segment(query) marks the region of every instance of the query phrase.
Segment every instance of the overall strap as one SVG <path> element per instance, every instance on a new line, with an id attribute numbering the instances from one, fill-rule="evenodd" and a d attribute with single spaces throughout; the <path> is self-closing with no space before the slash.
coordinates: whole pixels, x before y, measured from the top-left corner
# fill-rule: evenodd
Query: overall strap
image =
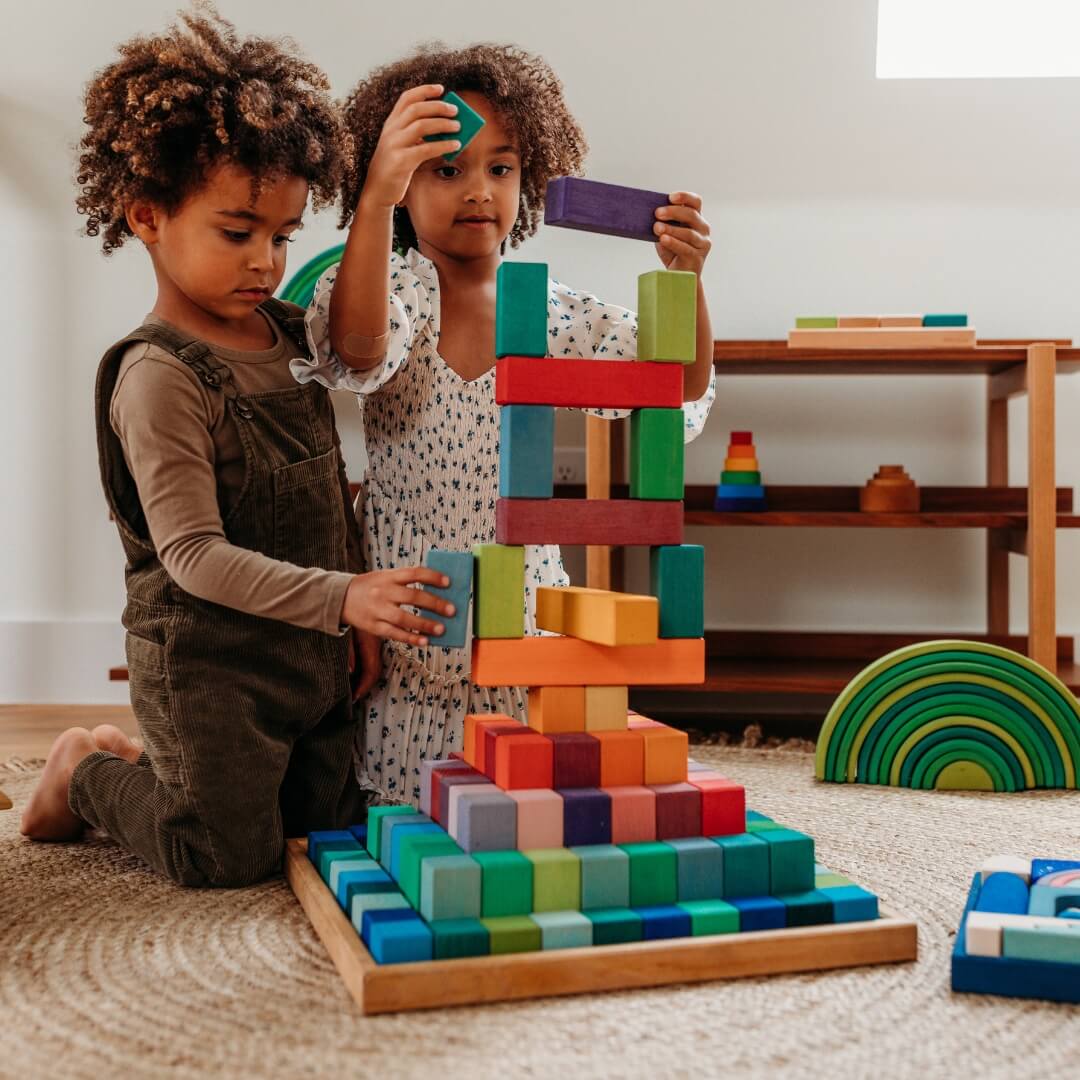
<path id="1" fill-rule="evenodd" d="M 305 309 L 299 306 L 272 296 L 261 303 L 258 308 L 272 318 L 289 338 L 306 354 L 309 352 L 305 327 Z"/>

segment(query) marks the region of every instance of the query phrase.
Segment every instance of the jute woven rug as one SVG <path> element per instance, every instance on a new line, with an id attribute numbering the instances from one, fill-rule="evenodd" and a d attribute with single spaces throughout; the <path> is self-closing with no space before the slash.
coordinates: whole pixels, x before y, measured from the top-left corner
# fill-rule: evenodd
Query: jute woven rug
<path id="1" fill-rule="evenodd" d="M 287 886 L 279 879 L 238 891 L 187 891 L 172 887 L 103 838 L 70 845 L 30 844 L 17 835 L 17 820 L 37 773 L 18 761 L 0 768 L 0 783 L 16 804 L 0 816 L 0 1076 L 26 1078 L 380 1076 L 497 1076 L 682 1077 L 748 1075 L 879 1077 L 999 1077 L 1074 1073 L 1080 1042 L 1080 1008 L 949 993 L 949 951 L 973 869 L 983 857 L 999 852 L 1080 855 L 1080 794 L 1042 793 L 1014 796 L 913 792 L 814 783 L 808 753 L 701 747 L 693 754 L 747 784 L 750 805 L 816 836 L 819 860 L 873 889 L 895 910 L 919 920 L 921 958 L 915 964 L 368 1018 L 360 1016 Z"/>

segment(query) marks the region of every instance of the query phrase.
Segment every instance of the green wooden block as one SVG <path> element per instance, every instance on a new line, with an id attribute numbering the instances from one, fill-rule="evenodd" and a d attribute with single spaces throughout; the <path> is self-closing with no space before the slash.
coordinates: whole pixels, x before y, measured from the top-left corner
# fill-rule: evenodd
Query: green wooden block
<path id="1" fill-rule="evenodd" d="M 762 484 L 761 477 L 762 475 L 760 471 L 734 471 L 722 470 L 721 475 L 721 484 L 726 485 L 759 486 Z"/>
<path id="2" fill-rule="evenodd" d="M 459 149 L 442 155 L 445 161 L 452 161 L 465 150 L 469 143 L 484 125 L 484 119 L 454 92 L 450 91 L 443 94 L 441 101 L 457 106 L 458 112 L 454 118 L 461 124 L 459 131 L 433 134 L 424 136 L 425 141 L 436 141 L 455 140 L 460 143 Z"/>
<path id="3" fill-rule="evenodd" d="M 922 325 L 926 327 L 966 327 L 968 324 L 968 318 L 966 314 L 927 314 L 923 316 Z"/>
<path id="4" fill-rule="evenodd" d="M 811 837 L 793 830 L 782 828 L 757 832 L 753 834 L 768 843 L 770 859 L 770 887 L 768 891 L 773 896 L 813 890 L 815 873 L 814 842 Z"/>
<path id="5" fill-rule="evenodd" d="M 482 884 L 481 907 L 483 918 L 525 915 L 532 911 L 533 895 L 533 864 L 521 852 L 515 851 L 476 852 L 471 856 L 481 866 Z"/>
<path id="6" fill-rule="evenodd" d="M 474 578 L 474 610 L 473 633 L 475 638 L 522 638 L 524 634 L 524 547 L 493 544 L 475 545 L 473 552 L 476 560 Z"/>
<path id="7" fill-rule="evenodd" d="M 740 932 L 740 918 L 738 909 L 723 900 L 715 899 L 698 900 L 681 901 L 676 905 L 691 915 L 692 936 L 698 936 L 733 933 Z"/>
<path id="8" fill-rule="evenodd" d="M 472 918 L 440 920 L 428 924 L 433 936 L 433 954 L 435 959 L 448 959 L 487 955 L 490 950 L 490 938 L 489 931 L 479 919 Z"/>
<path id="9" fill-rule="evenodd" d="M 575 846 L 570 849 L 580 860 L 581 884 L 581 899 L 580 906 L 582 911 L 605 908 L 624 908 L 629 906 L 629 887 L 630 859 L 624 850 L 614 845 Z"/>
<path id="10" fill-rule="evenodd" d="M 838 317 L 834 316 L 830 317 L 818 316 L 811 317 L 807 316 L 801 316 L 796 318 L 796 329 L 835 329 L 838 325 Z"/>
<path id="11" fill-rule="evenodd" d="M 533 912 L 581 910 L 581 860 L 569 848 L 529 850 L 522 853 L 533 865 Z"/>
<path id="12" fill-rule="evenodd" d="M 832 887 L 840 887 L 852 884 L 851 880 L 842 875 L 837 873 L 828 872 L 826 873 L 815 873 L 815 878 L 814 885 L 815 889 L 820 889 Z"/>
<path id="13" fill-rule="evenodd" d="M 770 890 L 770 872 L 769 845 L 758 835 L 745 833 L 729 836 L 713 837 L 713 842 L 723 849 L 724 899 L 730 899 L 768 895 Z"/>
<path id="14" fill-rule="evenodd" d="M 783 902 L 787 909 L 786 922 L 787 927 L 825 924 L 833 922 L 833 903 L 826 894 L 816 889 L 805 891 L 778 895 L 776 898 Z"/>
<path id="15" fill-rule="evenodd" d="M 367 872 L 382 869 L 375 860 L 368 857 L 363 857 L 350 860 L 336 860 L 331 864 L 329 877 L 327 883 L 332 893 L 337 896 L 339 880 L 342 873 L 353 871 Z"/>
<path id="16" fill-rule="evenodd" d="M 640 275 L 638 281 L 638 324 L 637 351 L 639 360 L 691 364 L 695 362 L 697 345 L 696 336 L 697 278 L 693 272 L 658 270 Z"/>
<path id="17" fill-rule="evenodd" d="M 383 910 L 396 910 L 411 909 L 411 905 L 403 894 L 399 892 L 383 892 L 368 891 L 354 893 L 352 897 L 349 912 L 350 920 L 359 934 L 363 929 L 363 916 L 366 911 Z"/>
<path id="18" fill-rule="evenodd" d="M 577 911 L 535 912 L 529 917 L 540 927 L 541 933 L 542 947 L 544 951 L 569 948 L 590 947 L 593 943 L 593 924 L 585 914 Z"/>
<path id="19" fill-rule="evenodd" d="M 419 910 L 423 918 L 429 922 L 437 920 L 479 918 L 481 911 L 481 888 L 482 876 L 479 864 L 468 855 L 446 855 L 426 858 L 421 862 L 421 885 Z"/>
<path id="20" fill-rule="evenodd" d="M 678 898 L 678 861 L 675 849 L 665 842 L 639 842 L 619 845 L 630 857 L 630 906 L 635 908 L 674 904 Z"/>
<path id="21" fill-rule="evenodd" d="M 779 830 L 785 830 L 786 826 L 770 820 L 747 821 L 746 830 L 749 833 L 758 833 Z"/>
<path id="22" fill-rule="evenodd" d="M 701 638 L 704 634 L 704 548 L 700 545 L 665 545 L 650 548 L 650 594 L 657 597 L 659 609 L 658 637 L 663 638 Z"/>
<path id="23" fill-rule="evenodd" d="M 637 913 L 627 908 L 619 909 L 604 909 L 586 912 L 593 928 L 593 945 L 598 946 L 640 941 L 642 937 L 642 919 Z"/>
<path id="24" fill-rule="evenodd" d="M 423 860 L 432 856 L 455 855 L 463 854 L 462 849 L 449 836 L 430 833 L 417 833 L 403 838 L 400 855 L 398 885 L 413 907 L 419 910 L 421 897 L 421 869 Z"/>
<path id="25" fill-rule="evenodd" d="M 402 805 L 381 805 L 369 808 L 367 816 L 367 833 L 366 844 L 368 852 L 374 859 L 378 860 L 381 852 L 381 822 L 384 817 L 395 815 L 416 815 L 415 807 Z"/>
<path id="26" fill-rule="evenodd" d="M 518 916 L 488 917 L 482 918 L 481 922 L 490 935 L 490 955 L 535 951 L 542 949 L 542 934 L 540 928 L 529 916 Z"/>
<path id="27" fill-rule="evenodd" d="M 684 441 L 685 423 L 682 409 L 642 408 L 631 412 L 630 441 L 630 497 L 637 499 L 664 500 L 681 500 L 684 495 Z"/>
<path id="28" fill-rule="evenodd" d="M 365 859 L 364 848 L 357 847 L 351 850 L 340 849 L 334 850 L 323 850 L 319 856 L 319 873 L 324 882 L 330 884 L 332 868 L 339 862 L 346 861 L 374 861 Z"/>
<path id="29" fill-rule="evenodd" d="M 1036 929 L 1022 928 L 1004 928 L 1002 954 L 1006 958 L 1080 965 L 1080 922 L 1068 919 L 1060 919 L 1061 926 Z"/>
<path id="30" fill-rule="evenodd" d="M 497 270 L 496 323 L 495 357 L 513 356 L 542 357 L 547 356 L 548 338 L 548 266 L 543 263 L 502 262 Z"/>

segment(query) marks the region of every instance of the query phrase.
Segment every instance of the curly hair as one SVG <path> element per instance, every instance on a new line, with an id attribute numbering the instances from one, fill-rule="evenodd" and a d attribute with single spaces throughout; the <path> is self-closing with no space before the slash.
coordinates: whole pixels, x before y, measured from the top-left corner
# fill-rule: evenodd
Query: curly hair
<path id="1" fill-rule="evenodd" d="M 544 59 L 512 46 L 482 43 L 454 50 L 437 41 L 422 45 L 413 55 L 379 68 L 356 86 L 344 104 L 344 122 L 352 143 L 352 157 L 346 165 L 342 188 L 341 228 L 346 227 L 354 214 L 383 125 L 402 91 L 418 85 L 439 83 L 448 91 L 472 91 L 484 95 L 517 139 L 521 155 L 522 174 L 518 216 L 508 238 L 513 248 L 535 233 L 540 221 L 547 181 L 556 176 L 580 174 L 587 147 L 585 136 L 565 104 L 561 82 Z M 394 216 L 394 244 L 402 248 L 416 246 L 415 231 L 403 207 Z"/>
<path id="2" fill-rule="evenodd" d="M 243 39 L 209 4 L 201 3 L 199 12 L 185 13 L 164 34 L 134 37 L 119 47 L 120 58 L 96 74 L 85 90 L 85 133 L 79 145 L 77 211 L 87 217 L 85 235 L 101 237 L 105 254 L 119 248 L 132 233 L 125 219 L 125 207 L 141 199 L 174 211 L 203 184 L 209 171 L 225 162 L 252 172 L 254 197 L 265 179 L 289 175 L 302 177 L 310 184 L 316 209 L 335 200 L 348 153 L 348 142 L 324 72 L 297 55 L 294 43 L 253 37 Z"/>

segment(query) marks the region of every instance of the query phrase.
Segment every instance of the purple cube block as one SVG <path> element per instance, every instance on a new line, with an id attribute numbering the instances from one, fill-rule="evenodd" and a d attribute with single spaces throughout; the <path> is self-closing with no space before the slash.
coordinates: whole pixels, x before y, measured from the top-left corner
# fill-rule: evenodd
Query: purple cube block
<path id="1" fill-rule="evenodd" d="M 597 788 L 568 788 L 557 791 L 563 797 L 564 823 L 564 842 L 565 847 L 611 843 L 612 827 L 611 797 L 607 792 Z"/>

